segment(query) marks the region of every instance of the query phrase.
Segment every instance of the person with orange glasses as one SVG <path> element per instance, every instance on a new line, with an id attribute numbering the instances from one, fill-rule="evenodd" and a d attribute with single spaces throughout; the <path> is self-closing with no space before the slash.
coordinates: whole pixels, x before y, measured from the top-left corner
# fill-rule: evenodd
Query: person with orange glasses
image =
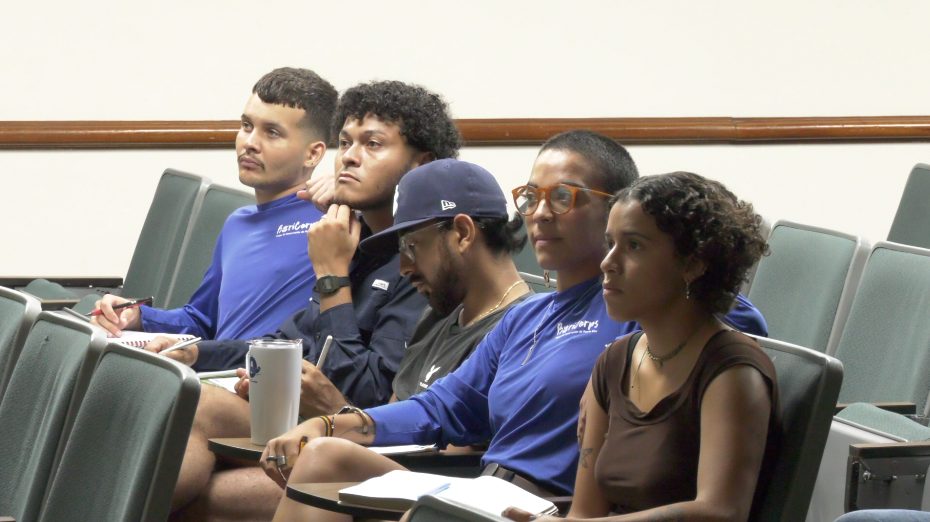
<path id="1" fill-rule="evenodd" d="M 304 483 L 358 481 L 402 468 L 398 463 L 352 444 L 379 445 L 410 444 L 468 445 L 490 440 L 483 458 L 484 474 L 497 476 L 540 496 L 571 495 L 578 461 L 578 406 L 598 356 L 617 338 L 640 329 L 635 322 L 615 322 L 609 317 L 602 294 L 600 263 L 607 253 L 605 238 L 610 195 L 630 185 L 638 176 L 636 166 L 626 150 L 608 137 L 587 131 L 569 131 L 547 140 L 537 158 L 527 184 L 512 191 L 518 211 L 525 215 L 528 234 L 541 268 L 558 272 L 555 292 L 532 296 L 512 308 L 459 368 L 408 400 L 331 417 L 312 419 L 267 444 L 266 454 L 298 456 L 290 481 Z M 741 297 L 723 320 L 738 330 L 763 335 L 767 332 L 763 316 Z M 283 497 L 274 520 L 346 520 L 346 515 L 317 510 Z M 262 465 L 271 478 L 279 476 L 279 468 L 262 460 Z"/>

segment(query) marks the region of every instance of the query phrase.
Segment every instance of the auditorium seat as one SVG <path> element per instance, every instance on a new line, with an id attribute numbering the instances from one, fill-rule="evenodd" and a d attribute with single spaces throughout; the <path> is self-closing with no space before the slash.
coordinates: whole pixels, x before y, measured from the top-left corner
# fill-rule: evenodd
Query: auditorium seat
<path id="1" fill-rule="evenodd" d="M 216 241 L 228 216 L 238 208 L 255 204 L 255 196 L 250 193 L 211 183 L 207 188 L 203 196 L 192 213 L 193 217 L 184 235 L 183 244 L 176 262 L 176 269 L 173 273 L 163 306 L 165 308 L 174 308 L 182 306 L 187 303 L 201 282 L 205 273 L 211 262 Z"/>
<path id="2" fill-rule="evenodd" d="M 169 516 L 171 500 L 189 435 L 200 392 L 200 383 L 192 369 L 161 356 L 111 343 L 104 351 L 94 372 L 69 434 L 40 519 L 44 521 L 75 520 L 101 520 L 164 521 Z"/>
<path id="3" fill-rule="evenodd" d="M 70 298 L 76 301 L 87 295 L 93 296 L 108 292 L 136 298 L 154 296 L 154 306 L 164 306 L 189 224 L 194 216 L 194 211 L 206 191 L 209 181 L 199 176 L 167 168 L 161 176 L 140 233 L 121 289 L 110 288 L 82 289 L 65 288 L 55 283 L 41 282 L 29 285 L 29 292 L 41 299 L 61 299 Z M 90 297 L 80 306 L 85 310 L 88 302 L 96 299 Z"/>
<path id="4" fill-rule="evenodd" d="M 917 164 L 911 171 L 902 194 L 895 216 L 888 235 L 888 241 L 900 243 L 926 248 L 930 248 L 930 165 L 924 164 Z"/>
<path id="5" fill-rule="evenodd" d="M 60 443 L 67 437 L 73 417 L 87 388 L 94 367 L 106 343 L 103 331 L 79 319 L 69 317 L 60 312 L 41 312 L 29 333 L 0 403 L 0 516 L 11 516 L 20 522 L 37 520 L 44 495 L 60 454 Z"/>
<path id="6" fill-rule="evenodd" d="M 747 297 L 762 313 L 768 325 L 770 337 L 831 354 L 836 345 L 861 273 L 868 249 L 860 237 L 830 230 L 786 221 L 779 221 L 774 224 L 768 240 L 771 253 L 759 262 Z"/>
<path id="7" fill-rule="evenodd" d="M 817 472 L 830 428 L 832 416 L 844 377 L 843 365 L 833 357 L 812 350 L 769 338 L 755 337 L 772 360 L 776 370 L 782 416 L 782 429 L 776 464 L 766 490 L 761 498 L 762 504 L 758 512 L 759 520 L 786 522 L 803 521 L 811 501 Z"/>
<path id="8" fill-rule="evenodd" d="M 2 401 L 6 385 L 30 329 L 41 310 L 38 300 L 27 294 L 0 286 L 0 401 Z"/>
<path id="9" fill-rule="evenodd" d="M 930 385 L 930 301 L 930 250 L 895 243 L 879 242 L 872 249 L 867 261 L 844 328 L 834 355 L 844 364 L 845 376 L 839 399 L 841 403 L 866 402 L 914 403 L 913 413 L 927 414 Z M 834 419 L 819 472 L 808 521 L 832 521 L 843 513 L 844 487 L 849 444 L 857 442 L 878 442 L 896 440 L 875 432 L 863 432 L 842 419 Z"/>

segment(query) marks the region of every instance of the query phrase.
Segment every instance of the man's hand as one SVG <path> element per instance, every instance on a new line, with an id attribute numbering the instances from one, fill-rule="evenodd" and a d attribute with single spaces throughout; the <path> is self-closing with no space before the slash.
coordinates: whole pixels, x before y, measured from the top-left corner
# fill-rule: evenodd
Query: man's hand
<path id="1" fill-rule="evenodd" d="M 333 202 L 335 185 L 335 171 L 328 171 L 316 170 L 310 179 L 306 183 L 306 189 L 297 192 L 297 197 L 304 200 L 312 203 L 321 211 L 325 212 Z"/>
<path id="2" fill-rule="evenodd" d="M 361 225 L 354 213 L 347 205 L 330 205 L 326 214 L 317 222 L 311 225 L 308 231 L 308 253 L 316 274 L 320 277 L 325 275 L 348 276 L 350 262 L 358 246 L 361 230 Z"/>
<path id="3" fill-rule="evenodd" d="M 269 440 L 260 458 L 259 463 L 267 475 L 283 488 L 286 486 L 287 478 L 304 444 L 314 439 L 325 435 L 326 429 L 322 419 L 314 418 L 304 422 L 280 436 Z"/>
<path id="4" fill-rule="evenodd" d="M 97 309 L 101 310 L 101 315 L 91 316 L 91 322 L 98 325 L 106 330 L 112 335 L 117 337 L 121 336 L 122 330 L 128 329 L 133 330 L 141 330 L 141 315 L 138 306 L 131 306 L 117 311 L 113 310 L 113 306 L 130 301 L 124 298 L 110 294 L 106 294 L 101 299 L 97 301 L 95 305 Z"/>
<path id="5" fill-rule="evenodd" d="M 307 418 L 320 415 L 333 414 L 348 403 L 346 399 L 327 377 L 308 361 L 302 360 L 301 388 L 300 405 L 299 411 L 302 417 Z"/>
<path id="6" fill-rule="evenodd" d="M 172 351 L 163 355 L 188 366 L 192 366 L 196 363 L 199 353 L 198 345 L 194 344 L 184 348 Z M 144 350 L 156 353 L 160 353 L 178 342 L 176 338 L 165 336 L 157 336 L 146 344 Z"/>
<path id="7" fill-rule="evenodd" d="M 248 374 L 244 368 L 237 368 L 236 373 L 239 380 L 237 382 L 234 386 L 234 389 L 237 395 L 246 400 L 249 400 L 249 386 L 250 382 Z"/>

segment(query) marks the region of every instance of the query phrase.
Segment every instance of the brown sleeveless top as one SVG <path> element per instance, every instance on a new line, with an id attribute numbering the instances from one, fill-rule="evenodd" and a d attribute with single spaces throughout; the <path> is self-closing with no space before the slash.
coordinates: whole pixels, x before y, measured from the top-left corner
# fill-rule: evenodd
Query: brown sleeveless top
<path id="1" fill-rule="evenodd" d="M 711 338 L 699 356 L 691 373 L 680 388 L 657 403 L 651 412 L 643 413 L 628 398 L 624 387 L 633 349 L 642 332 L 634 333 L 617 340 L 599 357 L 592 374 L 593 390 L 597 401 L 609 417 L 608 431 L 595 468 L 595 477 L 604 495 L 617 513 L 630 513 L 682 501 L 695 500 L 700 441 L 700 415 L 703 394 L 714 378 L 727 369 L 739 365 L 748 365 L 757 369 L 767 382 L 773 402 L 765 453 L 756 492 L 763 490 L 773 467 L 780 417 L 775 369 L 770 359 L 754 340 L 738 332 L 720 331 Z M 758 507 L 758 493 L 752 507 Z"/>

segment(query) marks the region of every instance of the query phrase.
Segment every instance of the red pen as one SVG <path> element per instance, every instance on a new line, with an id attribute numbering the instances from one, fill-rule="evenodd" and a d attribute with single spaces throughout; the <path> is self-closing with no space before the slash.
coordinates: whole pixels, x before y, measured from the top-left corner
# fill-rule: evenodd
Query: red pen
<path id="1" fill-rule="evenodd" d="M 132 300 L 113 306 L 113 310 L 119 310 L 125 308 L 137 306 L 144 304 L 149 304 L 153 301 L 153 297 L 149 297 Z M 103 312 L 99 309 L 96 309 L 91 312 L 84 315 L 91 317 L 102 315 Z"/>

